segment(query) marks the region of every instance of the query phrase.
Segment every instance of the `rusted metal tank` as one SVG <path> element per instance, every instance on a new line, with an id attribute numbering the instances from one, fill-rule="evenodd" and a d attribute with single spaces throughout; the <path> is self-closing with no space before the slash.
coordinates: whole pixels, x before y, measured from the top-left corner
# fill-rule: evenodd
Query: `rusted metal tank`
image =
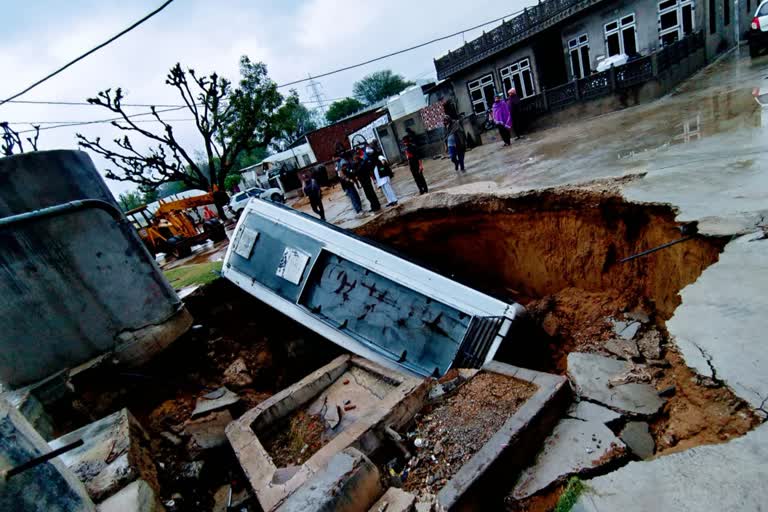
<path id="1" fill-rule="evenodd" d="M 63 150 L 32 153 L 0 159 L 0 384 L 12 388 L 25 385 L 106 354 L 112 359 L 126 364 L 141 364 L 167 346 L 190 327 L 191 317 L 141 242 L 131 224 L 127 222 L 89 157 L 84 152 Z"/>

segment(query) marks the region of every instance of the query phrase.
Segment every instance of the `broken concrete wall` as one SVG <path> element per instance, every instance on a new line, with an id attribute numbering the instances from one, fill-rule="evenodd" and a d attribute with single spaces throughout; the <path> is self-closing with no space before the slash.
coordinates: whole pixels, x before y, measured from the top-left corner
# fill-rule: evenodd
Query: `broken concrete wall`
<path id="1" fill-rule="evenodd" d="M 14 388 L 42 379 L 59 370 L 81 364 L 104 353 L 119 349 L 123 344 L 128 350 L 121 358 L 139 363 L 174 340 L 190 326 L 191 319 L 140 240 L 133 226 L 121 216 L 118 221 L 105 210 L 90 208 L 0 228 L 0 330 L 4 335 L 0 344 L 0 382 Z M 87 155 L 76 151 L 46 151 L 0 159 L 0 217 L 8 217 L 81 199 L 99 199 L 117 208 L 117 204 Z"/>
<path id="2" fill-rule="evenodd" d="M 0 477 L 0 511 L 33 511 L 44 510 L 48 512 L 93 512 L 95 508 L 82 484 L 70 470 L 56 458 L 7 479 Z M 15 408 L 4 400 L 0 400 L 0 471 L 6 471 L 51 451 L 48 445 Z"/>

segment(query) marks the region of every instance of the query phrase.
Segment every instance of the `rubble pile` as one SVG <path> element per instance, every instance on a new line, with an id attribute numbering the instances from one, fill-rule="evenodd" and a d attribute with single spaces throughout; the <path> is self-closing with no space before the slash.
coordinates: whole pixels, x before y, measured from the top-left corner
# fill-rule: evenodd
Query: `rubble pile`
<path id="1" fill-rule="evenodd" d="M 495 373 L 480 372 L 467 382 L 460 385 L 452 396 L 448 393 L 439 398 L 437 403 L 425 407 L 416 417 L 415 424 L 404 434 L 414 449 L 413 456 L 404 466 L 397 475 L 403 489 L 418 496 L 436 493 L 500 428 L 538 388 L 533 384 Z M 391 464 L 388 473 L 392 475 L 397 472 Z M 442 388 L 451 387 L 449 381 L 441 384 Z M 458 375 L 454 380 L 462 380 Z"/>
<path id="2" fill-rule="evenodd" d="M 275 433 L 265 441 L 265 447 L 272 458 L 273 463 L 279 468 L 302 464 L 328 442 L 328 436 L 324 435 L 328 427 L 323 418 L 319 415 L 310 414 L 304 409 L 291 416 L 289 420 L 278 426 Z"/>

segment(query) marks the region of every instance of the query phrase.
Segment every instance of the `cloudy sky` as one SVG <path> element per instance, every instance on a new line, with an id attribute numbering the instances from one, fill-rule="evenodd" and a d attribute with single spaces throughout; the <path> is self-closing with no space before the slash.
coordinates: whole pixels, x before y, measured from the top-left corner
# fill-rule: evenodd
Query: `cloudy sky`
<path id="1" fill-rule="evenodd" d="M 238 75 L 237 64 L 241 54 L 266 63 L 271 77 L 279 84 L 360 62 L 500 17 L 536 2 L 531 0 L 489 1 L 390 0 L 384 3 L 367 0 L 218 0 L 178 0 L 134 31 L 18 99 L 79 102 L 101 90 L 121 86 L 127 93 L 126 103 L 177 104 L 180 100 L 164 82 L 168 69 L 177 61 L 202 73 L 215 71 L 235 81 Z M 3 0 L 0 48 L 0 99 L 10 96 L 80 54 L 97 45 L 159 6 L 162 0 L 134 0 L 127 2 L 96 0 Z M 318 80 L 327 100 L 350 96 L 353 82 L 370 72 L 389 68 L 411 80 L 435 77 L 433 58 L 463 43 L 462 35 L 408 53 Z M 21 122 L 98 120 L 111 117 L 110 113 L 95 107 L 0 104 L 0 121 L 7 120 L 18 129 L 29 128 Z M 40 149 L 76 148 L 75 132 L 111 139 L 115 134 L 111 126 L 105 124 L 41 131 Z M 180 121 L 174 124 L 180 138 L 192 151 L 200 147 L 191 123 Z M 107 181 L 115 195 L 134 187 L 129 184 Z M 295 86 L 303 100 L 311 100 L 305 84 Z M 189 117 L 182 112 L 166 114 L 174 120 Z M 466 41 L 478 36 L 479 31 L 465 33 Z M 94 159 L 101 171 L 107 162 Z"/>

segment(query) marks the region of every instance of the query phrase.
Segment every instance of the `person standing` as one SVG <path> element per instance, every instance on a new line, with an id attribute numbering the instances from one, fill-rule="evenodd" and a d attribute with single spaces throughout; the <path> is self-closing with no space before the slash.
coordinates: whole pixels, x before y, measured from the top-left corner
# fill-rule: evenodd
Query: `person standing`
<path id="1" fill-rule="evenodd" d="M 508 97 L 506 101 L 510 112 L 510 124 L 515 136 L 515 140 L 520 140 L 522 137 L 522 118 L 519 107 L 520 103 L 520 99 L 516 92 L 515 87 L 508 90 Z"/>
<path id="2" fill-rule="evenodd" d="M 383 154 L 378 157 L 378 163 L 374 167 L 374 173 L 377 184 L 382 190 L 387 200 L 387 207 L 396 205 L 399 202 L 397 196 L 391 182 L 393 175 L 391 168 Z M 371 150 L 370 155 L 374 154 L 372 148 L 367 148 Z"/>
<path id="3" fill-rule="evenodd" d="M 412 176 L 417 185 L 420 195 L 428 193 L 428 187 L 423 174 L 423 165 L 416 152 L 417 150 L 415 144 L 410 136 L 406 135 L 403 139 L 403 143 L 405 148 L 405 153 Z"/>
<path id="4" fill-rule="evenodd" d="M 445 133 L 444 138 L 448 153 L 451 160 L 454 164 L 456 171 L 466 172 L 465 169 L 464 159 L 466 150 L 466 136 L 458 120 L 453 119 L 446 115 L 443 120 Z"/>
<path id="5" fill-rule="evenodd" d="M 354 184 L 353 174 L 348 161 L 342 158 L 338 162 L 338 175 L 342 188 L 349 199 L 356 214 L 360 214 L 362 211 L 361 199 Z"/>
<path id="6" fill-rule="evenodd" d="M 375 164 L 369 155 L 368 150 L 373 154 L 373 148 L 367 148 L 363 156 L 355 155 L 355 171 L 357 178 L 363 189 L 364 193 L 370 204 L 372 213 L 381 210 L 381 206 L 376 192 L 373 186 L 372 179 L 373 172 L 375 168 Z"/>
<path id="7" fill-rule="evenodd" d="M 322 195 L 321 188 L 315 174 L 308 176 L 305 180 L 303 191 L 308 198 L 312 209 L 320 218 L 321 220 L 325 220 L 325 216 L 322 201 Z M 323 166 L 319 166 L 316 171 L 317 173 L 326 171 Z"/>
<path id="8" fill-rule="evenodd" d="M 509 146 L 511 137 L 510 133 L 511 123 L 511 116 L 508 104 L 503 98 L 503 94 L 499 93 L 495 97 L 492 113 L 493 120 L 497 127 L 500 135 L 503 141 L 503 146 Z"/>

